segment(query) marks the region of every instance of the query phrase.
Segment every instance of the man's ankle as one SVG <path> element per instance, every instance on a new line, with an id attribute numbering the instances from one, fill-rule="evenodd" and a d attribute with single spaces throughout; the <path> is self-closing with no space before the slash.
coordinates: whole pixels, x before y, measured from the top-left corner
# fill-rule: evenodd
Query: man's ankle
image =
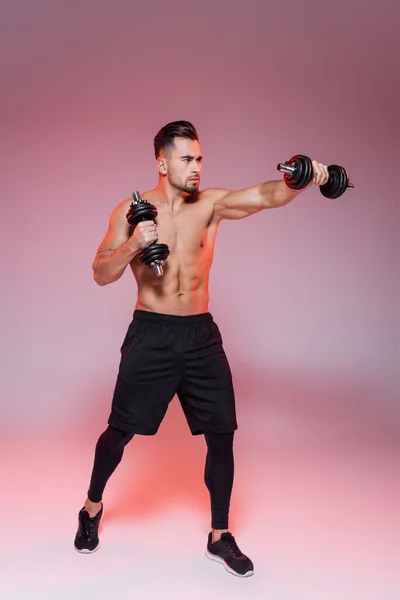
<path id="1" fill-rule="evenodd" d="M 228 532 L 230 530 L 226 529 L 220 530 L 212 529 L 212 542 L 214 543 L 220 540 L 222 533 Z"/>
<path id="2" fill-rule="evenodd" d="M 84 505 L 85 510 L 87 511 L 90 517 L 91 518 L 95 517 L 100 511 L 102 507 L 102 502 L 93 502 L 91 501 L 87 498 Z"/>

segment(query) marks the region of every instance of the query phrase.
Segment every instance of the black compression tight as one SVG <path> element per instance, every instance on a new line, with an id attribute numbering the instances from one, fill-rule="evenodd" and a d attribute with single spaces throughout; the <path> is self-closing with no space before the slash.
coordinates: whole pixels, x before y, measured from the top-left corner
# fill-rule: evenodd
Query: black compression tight
<path id="1" fill-rule="evenodd" d="M 211 528 L 219 530 L 224 529 L 228 529 L 228 523 L 229 509 L 234 476 L 233 437 L 234 439 L 234 432 L 222 434 L 205 434 L 205 438 L 208 448 L 205 467 L 204 479 L 210 494 L 212 519 Z"/>
<path id="2" fill-rule="evenodd" d="M 233 442 L 234 432 L 221 434 L 205 434 L 205 439 L 208 447 L 204 475 L 205 483 L 210 493 L 212 520 L 211 525 L 212 529 L 228 529 L 228 520 L 230 501 L 234 476 Z M 100 502 L 107 482 L 109 478 L 115 470 L 122 458 L 125 447 L 133 437 L 134 433 L 126 433 L 109 425 L 99 439 L 96 445 L 94 462 L 88 495 L 89 500 L 93 502 Z"/>
<path id="3" fill-rule="evenodd" d="M 122 458 L 125 447 L 133 437 L 134 434 L 130 433 L 124 432 L 109 425 L 108 427 L 100 436 L 96 444 L 94 462 L 88 494 L 89 500 L 93 502 L 100 502 L 102 499 L 102 495 L 108 480 L 120 462 Z"/>

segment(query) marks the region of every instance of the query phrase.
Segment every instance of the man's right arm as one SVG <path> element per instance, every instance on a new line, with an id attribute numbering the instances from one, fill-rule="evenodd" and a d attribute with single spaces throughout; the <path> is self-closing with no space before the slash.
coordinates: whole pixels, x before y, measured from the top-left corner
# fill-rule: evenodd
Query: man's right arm
<path id="1" fill-rule="evenodd" d="M 94 279 L 98 285 L 103 286 L 115 282 L 121 277 L 127 266 L 135 257 L 142 248 L 157 240 L 157 234 L 155 225 L 153 221 L 147 221 L 139 223 L 135 229 L 133 234 L 130 235 L 131 226 L 127 221 L 126 217 L 129 207 L 128 202 L 123 202 L 111 213 L 109 224 L 109 228 L 97 251 L 97 253 L 92 265 L 94 275 Z"/>

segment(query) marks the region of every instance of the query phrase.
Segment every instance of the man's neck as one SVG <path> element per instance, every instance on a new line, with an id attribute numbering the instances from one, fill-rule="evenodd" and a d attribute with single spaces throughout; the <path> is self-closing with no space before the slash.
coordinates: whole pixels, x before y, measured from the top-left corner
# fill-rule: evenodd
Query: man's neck
<path id="1" fill-rule="evenodd" d="M 188 193 L 170 187 L 165 185 L 162 179 L 154 190 L 155 195 L 156 195 L 160 205 L 164 207 L 171 212 L 178 212 L 179 210 L 185 202 L 186 198 L 188 197 Z"/>

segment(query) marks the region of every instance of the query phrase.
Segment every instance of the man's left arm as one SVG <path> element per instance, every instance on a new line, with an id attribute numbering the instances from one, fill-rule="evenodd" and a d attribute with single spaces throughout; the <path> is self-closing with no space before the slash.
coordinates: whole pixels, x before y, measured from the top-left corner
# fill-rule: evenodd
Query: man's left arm
<path id="1" fill-rule="evenodd" d="M 301 190 L 294 190 L 288 187 L 283 180 L 270 181 L 245 189 L 237 191 L 223 190 L 224 189 L 215 190 L 215 196 L 214 217 L 221 219 L 241 219 L 252 215 L 260 211 L 265 209 L 282 207 L 291 202 L 294 198 L 307 189 L 312 185 L 323 185 L 328 181 L 329 175 L 327 166 L 312 160 L 313 168 L 313 178 L 310 184 Z"/>

